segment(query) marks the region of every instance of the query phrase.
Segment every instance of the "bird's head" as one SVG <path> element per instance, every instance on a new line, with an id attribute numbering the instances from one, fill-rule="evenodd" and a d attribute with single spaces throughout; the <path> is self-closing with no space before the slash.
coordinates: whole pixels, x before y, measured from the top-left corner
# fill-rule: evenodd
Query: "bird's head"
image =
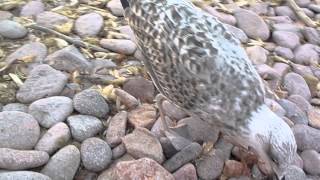
<path id="1" fill-rule="evenodd" d="M 283 180 L 286 173 L 287 168 L 291 165 L 296 155 L 297 147 L 296 143 L 295 138 L 292 131 L 288 125 L 282 119 L 269 109 L 266 105 L 263 105 L 258 108 L 258 110 L 252 113 L 248 127 L 249 131 L 249 141 L 253 144 L 252 148 L 255 150 L 259 157 L 263 161 L 258 164 L 261 170 L 265 173 L 270 175 L 272 174 L 276 176 L 278 180 Z"/>

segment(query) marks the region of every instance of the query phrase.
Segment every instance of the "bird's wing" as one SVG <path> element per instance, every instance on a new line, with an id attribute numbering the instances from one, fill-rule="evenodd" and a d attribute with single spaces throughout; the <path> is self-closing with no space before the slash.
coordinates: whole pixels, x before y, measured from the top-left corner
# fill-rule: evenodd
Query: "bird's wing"
<path id="1" fill-rule="evenodd" d="M 164 95 L 169 98 L 172 102 L 198 115 L 209 122 L 216 122 L 214 119 L 230 126 L 236 126 L 237 121 L 245 119 L 250 115 L 251 111 L 263 102 L 263 92 L 258 75 L 250 63 L 246 54 L 240 44 L 226 28 L 223 24 L 216 19 L 186 4 L 168 0 L 167 4 L 163 3 L 144 3 L 140 1 L 139 7 L 133 7 L 129 14 L 130 24 L 135 32 L 138 42 L 139 47 L 148 59 L 152 68 L 155 77 L 164 91 Z"/>

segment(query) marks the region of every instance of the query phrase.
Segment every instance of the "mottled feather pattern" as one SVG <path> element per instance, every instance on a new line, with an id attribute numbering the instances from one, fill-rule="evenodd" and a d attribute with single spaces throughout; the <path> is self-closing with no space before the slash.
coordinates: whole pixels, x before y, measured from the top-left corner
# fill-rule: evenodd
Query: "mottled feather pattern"
<path id="1" fill-rule="evenodd" d="M 174 103 L 194 114 L 198 115 L 201 119 L 206 121 L 215 126 L 226 127 L 235 131 L 239 125 L 244 125 L 249 118 L 251 113 L 257 109 L 264 102 L 264 93 L 261 81 L 256 71 L 250 62 L 245 52 L 238 41 L 232 34 L 228 32 L 225 26 L 215 18 L 197 9 L 190 3 L 185 1 L 167 0 L 168 1 L 157 0 L 147 1 L 131 0 L 130 4 L 131 8 L 126 8 L 126 17 L 128 17 L 129 23 L 135 32 L 138 46 L 144 55 L 153 71 L 153 79 L 159 82 L 159 91 Z"/>

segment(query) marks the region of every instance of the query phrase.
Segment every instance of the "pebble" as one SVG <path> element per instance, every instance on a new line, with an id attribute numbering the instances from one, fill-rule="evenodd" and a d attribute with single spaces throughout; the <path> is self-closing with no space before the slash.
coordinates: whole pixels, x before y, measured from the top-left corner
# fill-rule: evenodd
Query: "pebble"
<path id="1" fill-rule="evenodd" d="M 113 15 L 120 17 L 124 15 L 124 11 L 120 1 L 118 0 L 112 0 L 107 3 L 107 8 L 111 10 L 109 11 L 111 11 Z"/>
<path id="2" fill-rule="evenodd" d="M 137 127 L 132 133 L 127 135 L 123 138 L 123 142 L 126 148 L 127 152 L 131 155 L 136 158 L 140 158 L 147 157 L 153 159 L 159 163 L 162 163 L 164 160 L 164 156 L 162 148 L 160 143 L 158 139 L 146 129 Z"/>
<path id="3" fill-rule="evenodd" d="M 188 116 L 188 114 L 182 109 L 178 106 L 166 100 L 164 102 L 163 100 L 162 107 L 165 115 L 169 117 L 170 119 L 179 120 L 180 120 Z"/>
<path id="4" fill-rule="evenodd" d="M 292 102 L 285 99 L 282 99 L 278 101 L 281 106 L 286 110 L 286 117 L 287 117 L 291 120 L 292 120 L 294 124 L 303 124 L 307 125 L 308 123 L 308 118 L 305 112 L 301 110 L 299 106 Z"/>
<path id="5" fill-rule="evenodd" d="M 67 77 L 61 72 L 54 69 L 48 65 L 39 65 L 31 71 L 29 76 L 27 78 L 23 85 L 21 86 L 16 95 L 18 100 L 23 103 L 30 103 L 34 101 L 45 97 L 58 95 L 62 90 L 67 82 Z"/>
<path id="6" fill-rule="evenodd" d="M 77 83 L 70 83 L 66 84 L 64 88 L 60 94 L 60 96 L 65 96 L 70 98 L 73 99 L 75 94 L 80 92 L 81 90 L 81 88 L 79 84 Z"/>
<path id="7" fill-rule="evenodd" d="M 0 35 L 6 38 L 13 39 L 17 39 L 25 37 L 27 35 L 28 31 L 25 27 L 18 23 L 14 21 L 8 20 L 3 20 L 1 21 L 0 22 Z"/>
<path id="8" fill-rule="evenodd" d="M 286 6 L 279 6 L 275 7 L 275 12 L 277 16 L 287 16 L 291 18 L 289 19 L 295 20 L 293 21 L 297 20 L 297 17 L 295 13 L 290 7 Z"/>
<path id="9" fill-rule="evenodd" d="M 286 173 L 284 178 L 287 180 L 302 180 L 306 179 L 306 175 L 302 169 L 296 166 L 292 166 L 292 165 L 288 167 L 286 171 Z"/>
<path id="10" fill-rule="evenodd" d="M 313 150 L 305 150 L 301 153 L 301 157 L 303 160 L 303 168 L 308 174 L 313 175 L 320 175 L 320 155 L 317 151 Z"/>
<path id="11" fill-rule="evenodd" d="M 249 58 L 255 66 L 256 65 L 265 64 L 267 60 L 267 55 L 269 54 L 268 51 L 263 48 L 264 47 L 258 46 L 253 46 L 246 48 L 246 51 Z"/>
<path id="12" fill-rule="evenodd" d="M 0 168 L 2 169 L 15 170 L 21 170 L 33 168 L 41 166 L 47 163 L 49 159 L 49 155 L 45 152 L 41 151 L 29 150 L 16 150 L 8 148 L 0 148 Z"/>
<path id="13" fill-rule="evenodd" d="M 116 88 L 114 92 L 114 93 L 122 104 L 128 109 L 131 110 L 131 109 L 135 109 L 140 103 L 136 98 L 127 92 L 123 90 L 122 89 Z"/>
<path id="14" fill-rule="evenodd" d="M 239 177 L 243 175 L 249 175 L 250 171 L 251 170 L 247 168 L 249 167 L 244 167 L 246 166 L 242 163 L 238 161 L 234 160 L 227 160 L 225 163 L 225 165 L 223 171 L 223 175 L 227 177 Z"/>
<path id="15" fill-rule="evenodd" d="M 254 12 L 242 9 L 240 9 L 235 11 L 234 15 L 237 21 L 237 26 L 245 32 L 250 38 L 257 39 L 267 40 L 268 39 L 270 35 L 270 31 L 267 25 L 261 17 L 260 17 L 255 13 Z"/>
<path id="16" fill-rule="evenodd" d="M 164 135 L 163 132 L 164 129 L 161 118 L 160 116 L 154 124 L 152 128 L 151 127 L 151 131 L 157 138 L 158 136 L 158 138 L 163 136 Z M 165 119 L 167 123 L 168 127 L 172 127 L 171 128 L 176 124 L 167 116 L 165 116 Z"/>
<path id="17" fill-rule="evenodd" d="M 11 103 L 9 104 L 8 104 L 4 106 L 3 105 L 2 111 L 18 111 L 27 113 L 28 111 L 28 106 L 24 104 L 18 103 Z"/>
<path id="18" fill-rule="evenodd" d="M 0 112 L 0 148 L 9 148 L 25 150 L 33 149 L 39 138 L 40 134 L 40 128 L 37 121 L 30 115 L 22 112 L 14 111 L 3 111 L 5 112 Z"/>
<path id="19" fill-rule="evenodd" d="M 71 131 L 72 137 L 76 140 L 80 142 L 84 141 L 86 139 L 94 136 L 103 130 L 103 125 L 101 121 L 97 118 L 92 116 L 84 115 L 73 115 L 68 117 L 67 121 Z"/>
<path id="20" fill-rule="evenodd" d="M 45 27 L 54 29 L 55 27 L 56 26 L 61 25 L 72 21 L 69 18 L 58 13 L 53 12 L 49 11 L 46 11 L 41 13 L 36 16 L 36 21 L 38 25 L 45 26 Z"/>
<path id="21" fill-rule="evenodd" d="M 302 110 L 303 110 L 303 112 L 307 113 L 311 108 L 312 110 L 312 107 L 310 103 L 305 99 L 302 96 L 298 95 L 292 95 L 288 97 L 288 100 L 294 103 Z"/>
<path id="22" fill-rule="evenodd" d="M 218 178 L 221 174 L 223 170 L 225 158 L 224 160 L 224 155 L 221 149 L 212 149 L 212 150 L 210 153 L 206 154 L 202 154 L 196 161 L 196 163 L 195 163 L 198 176 L 202 179 L 209 180 Z"/>
<path id="23" fill-rule="evenodd" d="M 68 145 L 61 149 L 53 155 L 47 164 L 45 165 L 41 171 L 41 173 L 48 176 L 54 180 L 72 180 L 76 173 L 80 164 L 80 153 L 78 149 L 73 145 Z"/>
<path id="24" fill-rule="evenodd" d="M 157 179 L 170 180 L 174 180 L 174 178 L 172 174 L 171 174 L 155 161 L 151 159 L 147 158 L 142 158 L 142 159 L 130 161 L 119 162 L 116 166 L 115 168 L 117 179 L 144 179 L 148 176 L 148 179 Z"/>
<path id="25" fill-rule="evenodd" d="M 301 151 L 312 149 L 317 150 L 315 151 L 320 152 L 320 131 L 317 129 L 304 125 L 298 124 L 293 127 L 293 130 L 295 137 L 298 149 Z"/>
<path id="26" fill-rule="evenodd" d="M 309 9 L 307 8 L 302 8 L 303 12 L 310 18 L 313 18 L 315 15 L 315 13 Z"/>
<path id="27" fill-rule="evenodd" d="M 310 4 L 308 7 L 308 8 L 317 13 L 320 13 L 320 5 L 316 4 Z"/>
<path id="28" fill-rule="evenodd" d="M 191 144 L 187 146 L 177 153 L 172 157 L 166 161 L 164 162 L 163 167 L 169 171 L 169 172 L 173 172 L 189 162 L 195 160 L 200 154 L 202 150 L 202 147 L 197 143 L 191 143 Z"/>
<path id="29" fill-rule="evenodd" d="M 50 65 L 54 68 L 58 70 L 70 72 L 71 73 L 77 70 L 81 72 L 85 72 L 89 70 L 91 68 L 91 64 L 75 46 L 71 45 L 70 45 L 47 56 L 47 58 L 43 61 L 46 63 Z"/>
<path id="30" fill-rule="evenodd" d="M 82 142 L 81 147 L 81 160 L 83 164 L 86 169 L 91 171 L 98 172 L 105 169 L 111 163 L 112 153 L 111 149 L 108 144 L 104 141 L 98 138 L 92 137 L 94 138 L 89 138 Z"/>
<path id="31" fill-rule="evenodd" d="M 268 10 L 270 5 L 268 3 L 264 2 L 256 2 L 258 3 L 251 4 L 249 8 L 249 10 L 253 11 L 254 12 L 259 15 L 266 15 L 268 14 Z"/>
<path id="32" fill-rule="evenodd" d="M 289 24 L 294 22 L 287 16 L 273 16 L 269 17 L 271 16 L 267 17 L 266 16 L 267 20 L 272 21 L 270 22 L 275 24 L 279 23 L 284 23 Z"/>
<path id="33" fill-rule="evenodd" d="M 301 32 L 301 27 L 296 25 L 292 23 L 277 23 L 272 25 L 273 31 L 280 31 L 291 32 L 295 34 L 300 38 L 303 39 L 303 36 Z"/>
<path id="34" fill-rule="evenodd" d="M 151 129 L 151 128 L 155 122 L 157 117 L 157 113 L 155 108 L 153 105 L 147 104 L 143 104 L 141 105 L 135 109 L 129 112 L 128 116 L 128 120 L 130 124 L 134 126 L 135 128 L 140 127 Z"/>
<path id="35" fill-rule="evenodd" d="M 121 143 L 121 144 L 112 149 L 112 159 L 115 160 L 119 158 L 125 154 L 126 153 L 126 149 L 123 143 Z"/>
<path id="36" fill-rule="evenodd" d="M 303 8 L 306 7 L 308 7 L 309 4 L 311 4 L 311 0 L 296 0 L 297 5 Z"/>
<path id="37" fill-rule="evenodd" d="M 300 64 L 294 64 L 294 63 L 290 66 L 292 67 L 292 71 L 300 75 L 306 79 L 305 77 L 308 76 L 313 76 L 313 73 L 310 67 L 309 66 L 305 66 Z"/>
<path id="38" fill-rule="evenodd" d="M 127 92 L 144 103 L 153 103 L 153 101 L 155 93 L 155 88 L 151 80 L 146 80 L 146 79 L 142 77 L 136 77 L 131 79 L 130 79 L 124 83 L 123 88 L 123 90 Z"/>
<path id="39" fill-rule="evenodd" d="M 282 77 L 289 72 L 290 68 L 291 67 L 287 64 L 283 63 L 274 63 L 273 68 L 275 70 L 279 73 L 277 74 L 280 74 L 281 78 Z"/>
<path id="40" fill-rule="evenodd" d="M 266 98 L 265 101 L 266 105 L 276 114 L 280 117 L 282 118 L 286 115 L 286 111 L 279 103 L 272 99 Z"/>
<path id="41" fill-rule="evenodd" d="M 299 36 L 292 32 L 284 31 L 274 31 L 272 34 L 272 38 L 275 43 L 280 46 L 288 48 L 293 49 L 299 45 L 300 45 L 300 41 Z"/>
<path id="42" fill-rule="evenodd" d="M 70 131 L 68 127 L 65 123 L 61 122 L 59 122 L 53 126 L 46 132 L 44 134 L 40 139 L 36 145 L 35 148 L 35 150 L 44 151 L 51 155 L 52 154 L 57 150 L 62 147 L 65 146 L 70 139 L 71 137 Z"/>
<path id="43" fill-rule="evenodd" d="M 317 64 L 320 58 L 319 57 L 318 53 L 315 49 L 315 46 L 311 44 L 306 44 L 299 46 L 294 50 L 294 54 L 295 58 L 294 57 L 293 62 L 300 64 L 309 65 Z"/>
<path id="44" fill-rule="evenodd" d="M 126 154 L 124 155 L 120 158 L 114 161 L 113 162 L 111 165 L 98 176 L 97 180 L 118 180 L 116 176 L 116 165 L 121 162 L 128 161 L 136 160 L 131 156 L 132 155 Z"/>
<path id="45" fill-rule="evenodd" d="M 192 140 L 200 143 L 201 142 L 205 142 L 209 141 L 214 143 L 215 142 L 216 142 L 219 136 L 219 131 L 213 129 L 211 125 L 210 125 L 204 121 L 199 119 L 200 118 L 193 117 L 189 117 L 184 119 L 183 119 L 178 122 L 178 125 L 186 124 L 188 129 L 189 135 L 190 135 Z"/>
<path id="46" fill-rule="evenodd" d="M 13 15 L 13 14 L 8 11 L 1 11 L 0 9 L 0 21 L 3 20 L 8 20 L 12 19 Z"/>
<path id="47" fill-rule="evenodd" d="M 284 88 L 288 91 L 289 95 L 293 95 L 294 94 L 299 95 L 303 97 L 307 100 L 310 100 L 311 98 L 311 93 L 307 84 L 303 77 L 298 74 L 294 73 L 291 72 L 291 73 L 286 74 L 284 78 L 283 83 Z"/>
<path id="48" fill-rule="evenodd" d="M 320 35 L 319 31 L 314 28 L 309 27 L 305 27 L 302 31 L 303 34 L 307 41 L 312 44 L 319 45 L 320 45 Z"/>
<path id="49" fill-rule="evenodd" d="M 133 41 L 124 39 L 103 39 L 100 41 L 100 45 L 104 48 L 108 49 L 114 52 L 126 55 L 133 55 L 137 48 L 136 44 Z"/>
<path id="50" fill-rule="evenodd" d="M 248 36 L 246 34 L 243 30 L 231 25 L 227 24 L 225 24 L 225 26 L 235 37 L 241 41 L 241 43 L 247 43 L 249 40 Z"/>
<path id="51" fill-rule="evenodd" d="M 29 112 L 38 122 L 42 127 L 49 128 L 56 124 L 56 123 L 65 121 L 68 116 L 73 112 L 73 106 L 72 101 L 70 98 L 62 96 L 52 96 L 54 97 L 50 97 L 38 100 L 32 103 L 29 107 Z"/>
<path id="52" fill-rule="evenodd" d="M 105 118 L 109 111 L 109 106 L 107 102 L 106 102 L 104 98 L 100 93 L 95 90 L 91 89 L 87 89 L 75 95 L 73 100 L 74 104 L 74 108 L 80 113 L 85 115 L 89 115 L 101 118 Z"/>
<path id="53" fill-rule="evenodd" d="M 43 12 L 44 12 L 45 8 L 45 6 L 41 0 L 37 0 L 35 1 L 31 1 L 24 5 L 21 10 L 20 12 L 20 16 L 35 16 Z"/>
<path id="54" fill-rule="evenodd" d="M 85 169 L 80 169 L 77 173 L 74 178 L 76 180 L 97 180 L 98 174 L 94 172 L 89 171 Z"/>
<path id="55" fill-rule="evenodd" d="M 31 171 L 8 171 L 6 172 L 0 172 L 0 179 L 3 180 L 23 180 L 52 180 L 49 177 L 40 173 Z"/>
<path id="56" fill-rule="evenodd" d="M 5 61 L 8 63 L 9 62 L 11 62 L 17 59 L 22 59 L 26 57 L 30 56 L 34 57 L 33 63 L 30 64 L 36 63 L 40 63 L 44 60 L 47 55 L 47 47 L 43 43 L 37 42 L 30 42 L 32 43 L 27 43 L 20 47 L 12 53 L 6 57 Z"/>
<path id="57" fill-rule="evenodd" d="M 112 117 L 109 123 L 108 128 L 106 132 L 106 140 L 111 147 L 114 147 L 118 145 L 122 142 L 122 138 L 125 136 L 127 123 L 128 113 L 125 111 L 121 111 Z"/>
<path id="58" fill-rule="evenodd" d="M 203 9 L 205 11 L 211 15 L 215 17 L 220 21 L 223 23 L 228 24 L 233 26 L 236 25 L 237 20 L 236 19 L 235 17 L 229 14 L 217 11 L 216 9 L 210 6 L 204 6 Z"/>
<path id="59" fill-rule="evenodd" d="M 75 31 L 79 36 L 84 37 L 93 36 L 97 36 L 102 29 L 104 24 L 104 20 L 102 16 L 100 14 L 96 13 L 89 13 L 87 14 L 79 16 L 75 22 L 75 27 L 74 25 Z"/>
<path id="60" fill-rule="evenodd" d="M 312 108 L 314 107 L 310 108 L 308 112 L 309 124 L 310 126 L 315 128 L 320 129 L 320 109 L 318 108 Z"/>
<path id="61" fill-rule="evenodd" d="M 291 49 L 289 48 L 284 47 L 280 46 L 277 46 L 274 50 L 274 51 L 276 54 L 277 55 L 282 57 L 286 59 L 289 59 L 290 60 L 294 58 L 294 55 Z"/>
<path id="62" fill-rule="evenodd" d="M 197 180 L 197 175 L 196 170 L 193 164 L 189 163 L 183 166 L 173 173 L 173 175 L 175 179 L 176 180 Z"/>

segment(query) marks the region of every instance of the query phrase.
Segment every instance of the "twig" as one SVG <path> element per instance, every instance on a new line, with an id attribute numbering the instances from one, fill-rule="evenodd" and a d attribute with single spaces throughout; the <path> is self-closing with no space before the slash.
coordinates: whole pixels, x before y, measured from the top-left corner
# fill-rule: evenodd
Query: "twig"
<path id="1" fill-rule="evenodd" d="M 54 30 L 47 28 L 46 27 L 34 24 L 33 24 L 26 26 L 29 28 L 41 31 L 46 33 L 50 33 L 55 35 L 65 40 L 70 43 L 75 45 L 76 46 L 77 46 L 90 49 L 94 51 L 105 52 L 107 53 L 111 51 L 108 50 L 95 45 L 90 44 L 80 40 L 72 38 L 68 36 Z"/>
<path id="2" fill-rule="evenodd" d="M 317 23 L 308 17 L 304 12 L 296 3 L 294 0 L 286 0 L 289 4 L 291 7 L 302 21 L 308 26 L 312 27 L 316 27 L 317 25 Z"/>

